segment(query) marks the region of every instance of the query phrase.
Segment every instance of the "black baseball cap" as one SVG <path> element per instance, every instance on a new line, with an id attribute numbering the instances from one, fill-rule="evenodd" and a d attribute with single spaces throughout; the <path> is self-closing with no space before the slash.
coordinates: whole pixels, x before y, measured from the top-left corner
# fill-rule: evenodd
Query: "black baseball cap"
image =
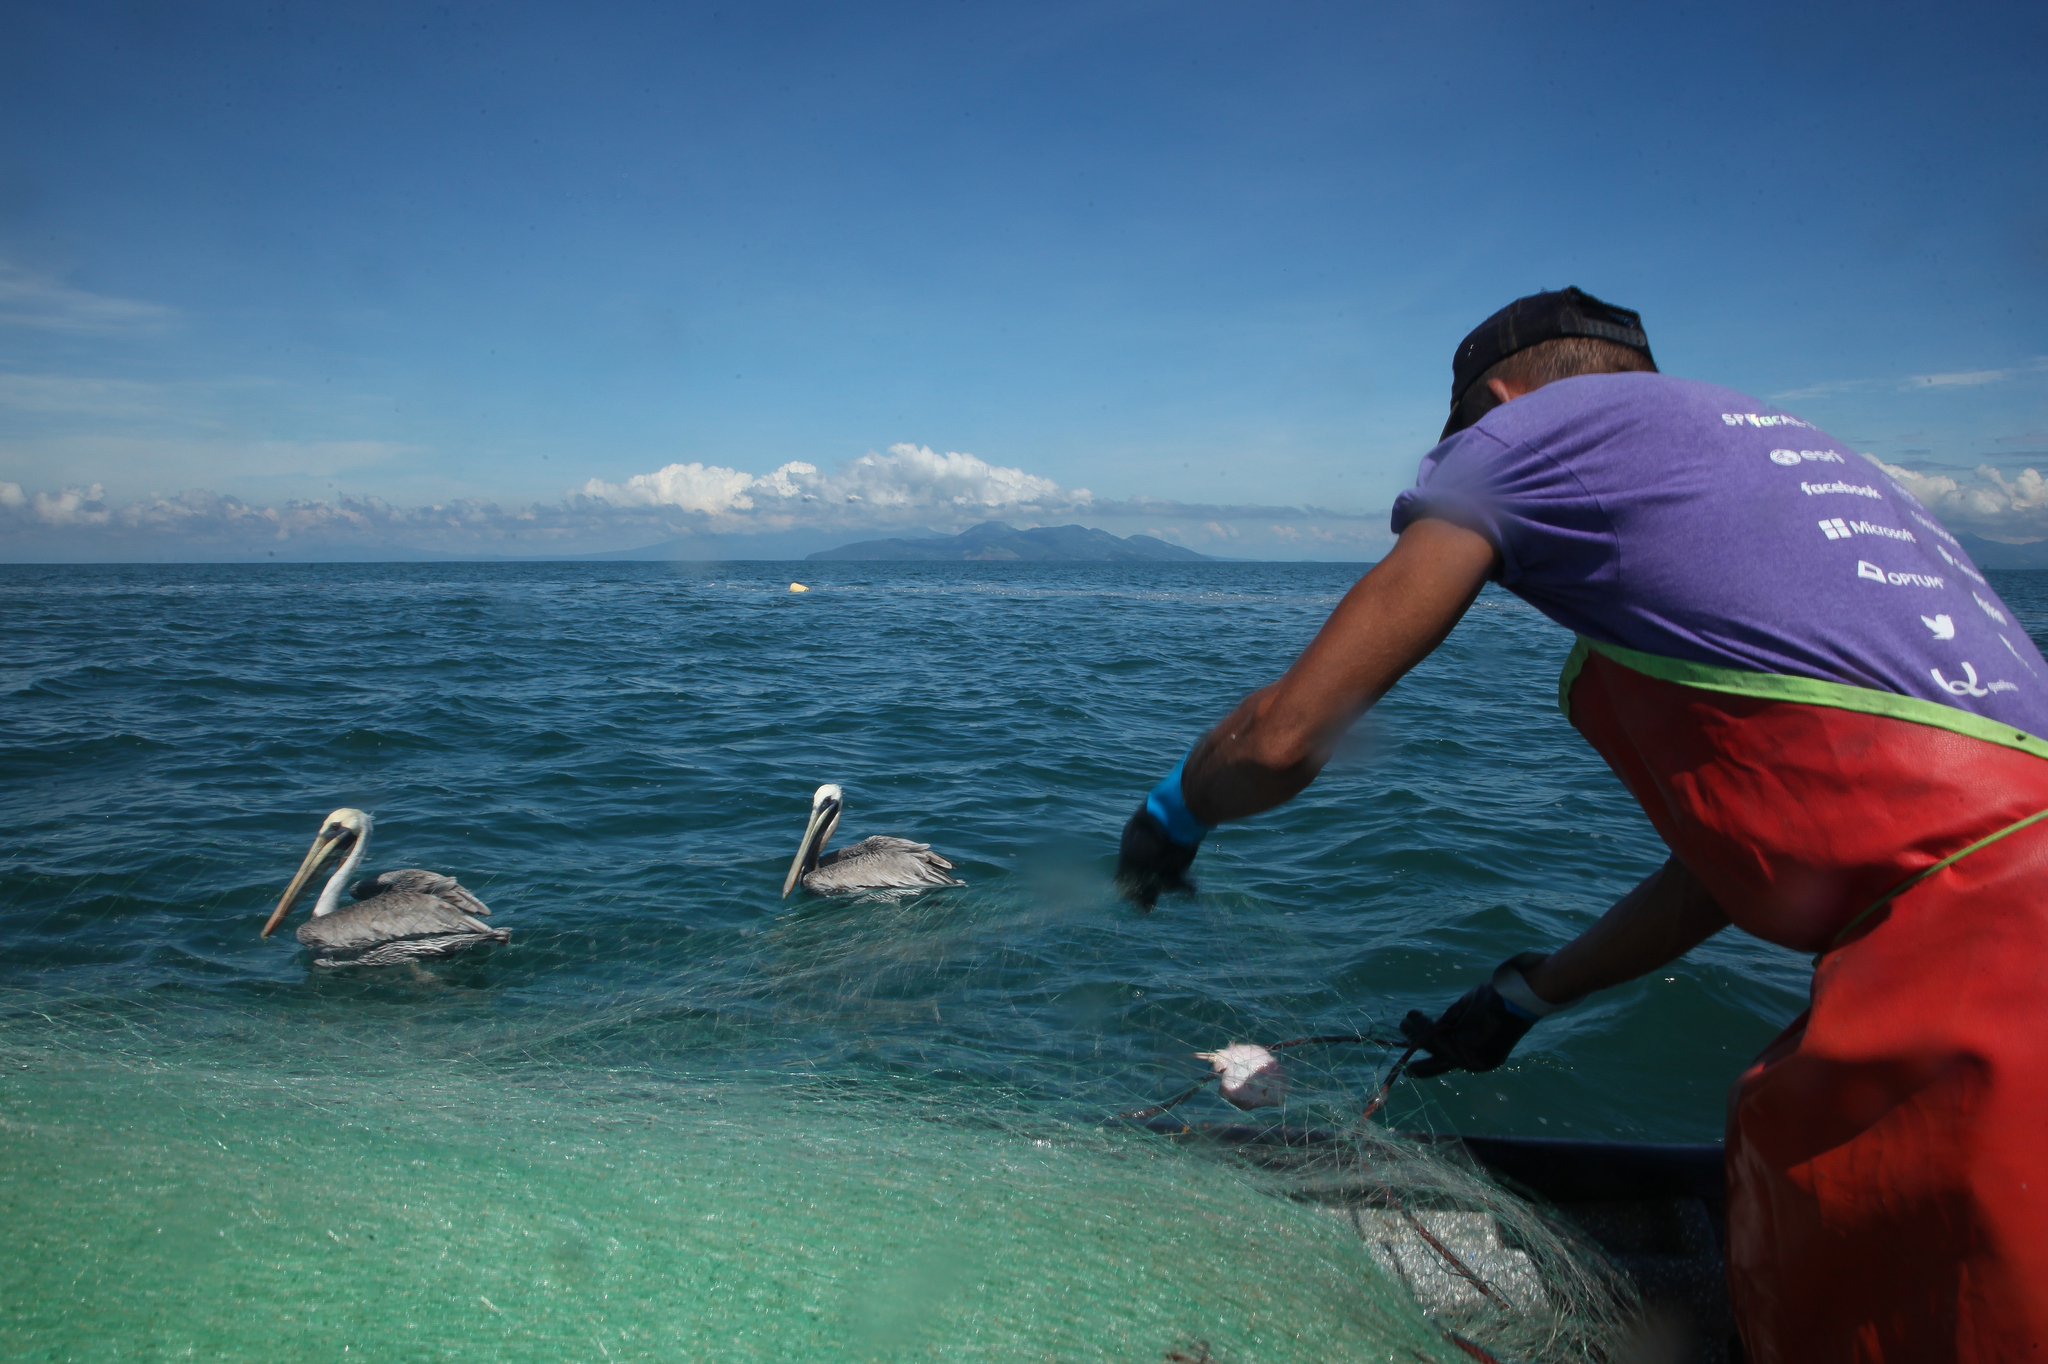
<path id="1" fill-rule="evenodd" d="M 1461 404 L 1466 393 L 1488 369 L 1513 354 L 1546 341 L 1569 336 L 1588 336 L 1617 343 L 1651 357 L 1650 347 L 1637 312 L 1606 303 L 1574 287 L 1558 291 L 1543 292 L 1517 299 L 1484 321 L 1463 339 L 1453 357 L 1454 378 L 1450 415 L 1440 440 L 1470 425 L 1475 418 L 1461 420 Z"/>

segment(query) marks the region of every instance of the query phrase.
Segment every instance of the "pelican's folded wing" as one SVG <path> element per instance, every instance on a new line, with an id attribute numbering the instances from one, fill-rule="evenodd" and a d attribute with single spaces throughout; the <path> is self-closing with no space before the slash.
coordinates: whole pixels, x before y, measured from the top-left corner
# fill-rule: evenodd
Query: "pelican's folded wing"
<path id="1" fill-rule="evenodd" d="M 296 935 L 300 942 L 325 956 L 347 957 L 360 954 L 384 944 L 416 940 L 509 939 L 510 931 L 491 927 L 436 896 L 401 890 L 382 893 L 302 924 Z"/>
<path id="2" fill-rule="evenodd" d="M 438 898 L 447 902 L 463 913 L 486 917 L 491 913 L 481 901 L 452 877 L 416 868 L 390 870 L 361 880 L 351 886 L 350 895 L 359 902 L 391 892 L 404 892 Z"/>
<path id="3" fill-rule="evenodd" d="M 874 889 L 908 889 L 926 886 L 957 886 L 966 884 L 946 874 L 954 864 L 930 850 L 930 845 L 888 836 L 872 836 L 822 857 L 817 868 L 803 879 L 805 887 L 817 893 Z"/>
<path id="4" fill-rule="evenodd" d="M 949 868 L 952 864 L 942 857 L 932 853 L 930 844 L 891 836 L 870 836 L 826 856 L 846 859 L 878 856 L 885 854 L 927 854 L 929 859 Z"/>

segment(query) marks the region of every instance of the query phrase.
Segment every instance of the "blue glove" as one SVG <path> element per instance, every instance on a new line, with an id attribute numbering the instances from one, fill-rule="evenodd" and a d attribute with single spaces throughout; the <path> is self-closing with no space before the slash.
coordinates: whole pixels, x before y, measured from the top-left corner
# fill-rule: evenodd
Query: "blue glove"
<path id="1" fill-rule="evenodd" d="M 1210 827 L 1199 823 L 1188 810 L 1181 786 L 1185 757 L 1151 793 L 1123 827 L 1116 878 L 1127 897 L 1149 911 L 1162 891 L 1195 889 L 1185 875 Z"/>

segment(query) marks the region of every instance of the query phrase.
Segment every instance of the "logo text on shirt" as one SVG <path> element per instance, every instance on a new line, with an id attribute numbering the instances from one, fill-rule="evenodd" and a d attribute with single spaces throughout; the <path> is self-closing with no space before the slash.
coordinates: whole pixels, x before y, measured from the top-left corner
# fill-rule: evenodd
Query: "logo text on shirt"
<path id="1" fill-rule="evenodd" d="M 1884 570 L 1868 561 L 1859 560 L 1857 564 L 1857 577 L 1896 586 L 1912 586 L 1936 588 L 1945 588 L 1945 580 L 1938 576 Z"/>
<path id="2" fill-rule="evenodd" d="M 1745 425 L 1756 427 L 1794 426 L 1809 429 L 1816 429 L 1811 424 L 1785 414 L 1731 413 L 1722 413 L 1722 419 L 1727 426 Z"/>
<path id="3" fill-rule="evenodd" d="M 1985 578 L 1968 564 L 1958 560 L 1939 544 L 1935 544 L 1934 548 L 1946 562 L 1980 583 L 1986 583 Z"/>
<path id="4" fill-rule="evenodd" d="M 2001 633 L 1998 637 L 2012 655 L 2031 674 L 2035 673 L 2032 665 L 2022 653 Z"/>
<path id="5" fill-rule="evenodd" d="M 1930 519 L 1915 512 L 1908 512 L 1913 518 L 1942 539 L 1960 548 L 1959 542 L 1946 530 Z"/>
<path id="6" fill-rule="evenodd" d="M 1829 540 L 1848 538 L 1853 534 L 1873 535 L 1908 542 L 1916 542 L 1914 535 L 1908 531 L 1859 520 L 1852 521 L 1837 517 L 1822 519 L 1817 523 Z"/>
<path id="7" fill-rule="evenodd" d="M 1979 685 L 1979 680 L 1973 666 L 1966 661 L 1962 665 L 1965 675 L 1963 679 L 1951 680 L 1944 677 L 1940 669 L 1930 669 L 1933 680 L 1953 695 L 1979 697 L 1998 692 L 2017 690 L 2016 684 L 2009 681 L 1994 681 L 1986 685 Z"/>
<path id="8" fill-rule="evenodd" d="M 1882 495 L 1874 488 L 1840 481 L 1829 483 L 1811 483 L 1802 481 L 1799 485 L 1803 492 L 1809 495 L 1844 493 L 1882 500 Z"/>
<path id="9" fill-rule="evenodd" d="M 1846 463 L 1844 457 L 1837 452 L 1825 450 L 1805 450 L 1775 449 L 1769 452 L 1769 459 L 1782 466 L 1791 467 L 1803 462 L 1821 462 Z"/>

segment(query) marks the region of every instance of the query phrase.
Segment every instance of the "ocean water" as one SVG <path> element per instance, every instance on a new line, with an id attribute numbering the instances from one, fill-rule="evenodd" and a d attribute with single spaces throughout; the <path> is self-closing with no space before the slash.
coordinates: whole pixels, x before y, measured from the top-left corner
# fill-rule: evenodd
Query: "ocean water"
<path id="1" fill-rule="evenodd" d="M 1368 1357 L 1417 1328 L 1397 1304 L 1362 1312 L 1343 1285 L 1370 1271 L 1318 1222 L 1226 1174 L 1094 1130 L 1102 1117 L 1173 1095 L 1203 1072 L 1192 1051 L 1326 1033 L 1389 1035 L 1409 1007 L 1438 1011 L 1508 953 L 1561 943 L 1662 860 L 1653 831 L 1554 706 L 1568 637 L 1514 598 L 1490 588 L 1444 646 L 1385 700 L 1304 798 L 1211 838 L 1197 865 L 1201 893 L 1136 913 L 1110 887 L 1118 827 L 1199 730 L 1285 666 L 1360 570 L 1344 565 L 735 564 L 0 567 L 0 1225 L 23 1254 L 0 1274 L 0 1354 L 25 1359 L 220 1357 L 551 1358 L 1156 1358 L 1211 1341 L 1218 1359 Z M 1727 1083 L 1804 1003 L 1806 960 L 1729 932 L 1669 968 L 1545 1022 L 1501 1071 L 1397 1084 L 1386 1116 L 1401 1129 L 1669 1141 L 1718 1139 Z M 445 966 L 321 973 L 289 935 L 256 936 L 326 812 L 350 804 L 377 817 L 366 871 L 412 865 L 457 874 L 514 938 Z M 778 898 L 816 784 L 846 787 L 840 842 L 885 832 L 932 842 L 969 885 L 899 901 Z M 1391 1057 L 1373 1045 L 1297 1051 L 1286 1122 L 1350 1121 Z M 2000 574 L 1996 583 L 2038 640 L 2048 633 L 2048 575 Z M 1236 1116 L 1208 1094 L 1176 1110 L 1198 1123 Z M 1231 1264 L 1286 1267 L 1226 1290 Z"/>

